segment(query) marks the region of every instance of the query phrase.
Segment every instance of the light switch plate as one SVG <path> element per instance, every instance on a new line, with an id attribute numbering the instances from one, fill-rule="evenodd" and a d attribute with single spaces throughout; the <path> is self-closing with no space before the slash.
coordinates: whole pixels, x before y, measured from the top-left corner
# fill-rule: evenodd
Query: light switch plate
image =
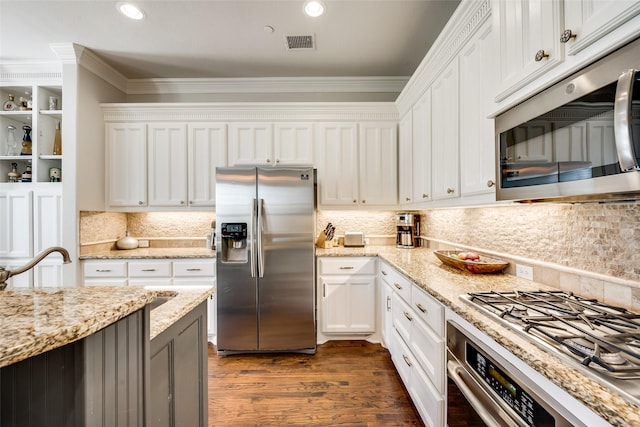
<path id="1" fill-rule="evenodd" d="M 533 268 L 529 266 L 522 265 L 516 264 L 516 276 L 519 277 L 529 280 L 533 280 Z"/>

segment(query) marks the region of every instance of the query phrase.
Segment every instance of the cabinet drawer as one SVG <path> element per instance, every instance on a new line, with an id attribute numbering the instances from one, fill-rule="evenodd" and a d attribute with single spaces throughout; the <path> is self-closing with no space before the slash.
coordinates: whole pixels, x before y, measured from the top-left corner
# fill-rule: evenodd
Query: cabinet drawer
<path id="1" fill-rule="evenodd" d="M 440 337 L 444 337 L 444 309 L 443 305 L 414 284 L 412 287 L 411 296 L 412 307 L 417 315 Z"/>
<path id="2" fill-rule="evenodd" d="M 393 326 L 399 333 L 406 342 L 410 342 L 412 323 L 415 319 L 415 315 L 410 307 L 395 291 L 392 297 L 392 312 Z"/>
<path id="3" fill-rule="evenodd" d="M 83 273 L 85 278 L 99 278 L 122 277 L 127 277 L 127 261 L 85 261 L 83 265 Z"/>
<path id="4" fill-rule="evenodd" d="M 171 278 L 171 261 L 130 261 L 128 268 L 129 277 L 164 277 Z"/>
<path id="5" fill-rule="evenodd" d="M 443 397 L 433 386 L 425 374 L 419 366 L 414 366 L 411 375 L 410 383 L 408 387 L 408 390 L 413 402 L 421 417 L 426 427 L 436 427 L 445 425 L 444 420 L 445 402 Z"/>
<path id="6" fill-rule="evenodd" d="M 210 260 L 195 261 L 191 260 L 187 261 L 173 261 L 173 273 L 174 277 L 190 277 L 215 276 L 215 259 L 208 259 Z"/>
<path id="7" fill-rule="evenodd" d="M 445 344 L 443 338 L 437 335 L 418 318 L 412 322 L 411 337 L 409 345 L 416 359 L 440 394 L 444 394 L 444 379 L 446 374 L 444 369 L 445 363 L 444 359 L 445 355 Z"/>
<path id="8" fill-rule="evenodd" d="M 335 274 L 344 275 L 352 275 L 356 274 L 367 275 L 372 275 L 376 274 L 376 258 L 350 257 L 336 257 L 334 258 L 319 258 L 319 273 L 323 275 Z"/>
<path id="9" fill-rule="evenodd" d="M 383 280 L 394 288 L 394 291 L 399 294 L 407 302 L 411 302 L 411 288 L 414 284 L 395 270 L 385 263 L 383 265 L 381 262 L 380 274 Z"/>
<path id="10" fill-rule="evenodd" d="M 392 353 L 391 351 L 392 360 L 406 388 L 408 388 L 410 383 L 412 372 L 412 368 L 415 363 L 413 356 L 401 337 L 398 332 L 394 329 L 391 339 L 391 343 Z"/>

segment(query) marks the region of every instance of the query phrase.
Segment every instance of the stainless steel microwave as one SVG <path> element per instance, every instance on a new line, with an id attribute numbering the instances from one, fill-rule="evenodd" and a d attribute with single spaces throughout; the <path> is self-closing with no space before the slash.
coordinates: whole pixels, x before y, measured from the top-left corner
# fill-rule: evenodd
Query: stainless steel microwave
<path id="1" fill-rule="evenodd" d="M 640 199 L 640 38 L 498 116 L 496 120 L 497 187 L 496 194 L 497 200 L 516 200 L 521 201 L 554 200 L 567 201 Z"/>

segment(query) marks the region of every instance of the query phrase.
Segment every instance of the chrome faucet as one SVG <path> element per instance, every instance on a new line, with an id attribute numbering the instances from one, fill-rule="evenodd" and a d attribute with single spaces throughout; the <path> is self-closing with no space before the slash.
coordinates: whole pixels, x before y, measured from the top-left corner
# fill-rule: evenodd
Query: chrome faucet
<path id="1" fill-rule="evenodd" d="M 4 267 L 0 267 L 0 290 L 4 290 L 7 285 L 6 281 L 11 277 L 22 273 L 32 268 L 45 258 L 47 256 L 53 252 L 59 252 L 63 257 L 63 263 L 67 264 L 71 262 L 69 254 L 67 250 L 61 247 L 51 247 L 44 250 L 36 256 L 24 266 L 11 270 L 5 269 Z"/>

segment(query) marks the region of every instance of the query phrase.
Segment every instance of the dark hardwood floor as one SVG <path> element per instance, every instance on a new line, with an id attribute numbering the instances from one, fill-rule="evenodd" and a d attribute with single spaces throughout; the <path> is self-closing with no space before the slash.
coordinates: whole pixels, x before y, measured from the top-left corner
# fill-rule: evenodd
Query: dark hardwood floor
<path id="1" fill-rule="evenodd" d="M 387 350 L 378 345 L 362 341 L 332 341 L 318 347 L 316 355 L 284 354 L 267 354 L 237 355 L 221 358 L 217 357 L 214 347 L 209 343 L 208 372 L 209 426 L 423 426 L 422 422 L 396 372 Z"/>

